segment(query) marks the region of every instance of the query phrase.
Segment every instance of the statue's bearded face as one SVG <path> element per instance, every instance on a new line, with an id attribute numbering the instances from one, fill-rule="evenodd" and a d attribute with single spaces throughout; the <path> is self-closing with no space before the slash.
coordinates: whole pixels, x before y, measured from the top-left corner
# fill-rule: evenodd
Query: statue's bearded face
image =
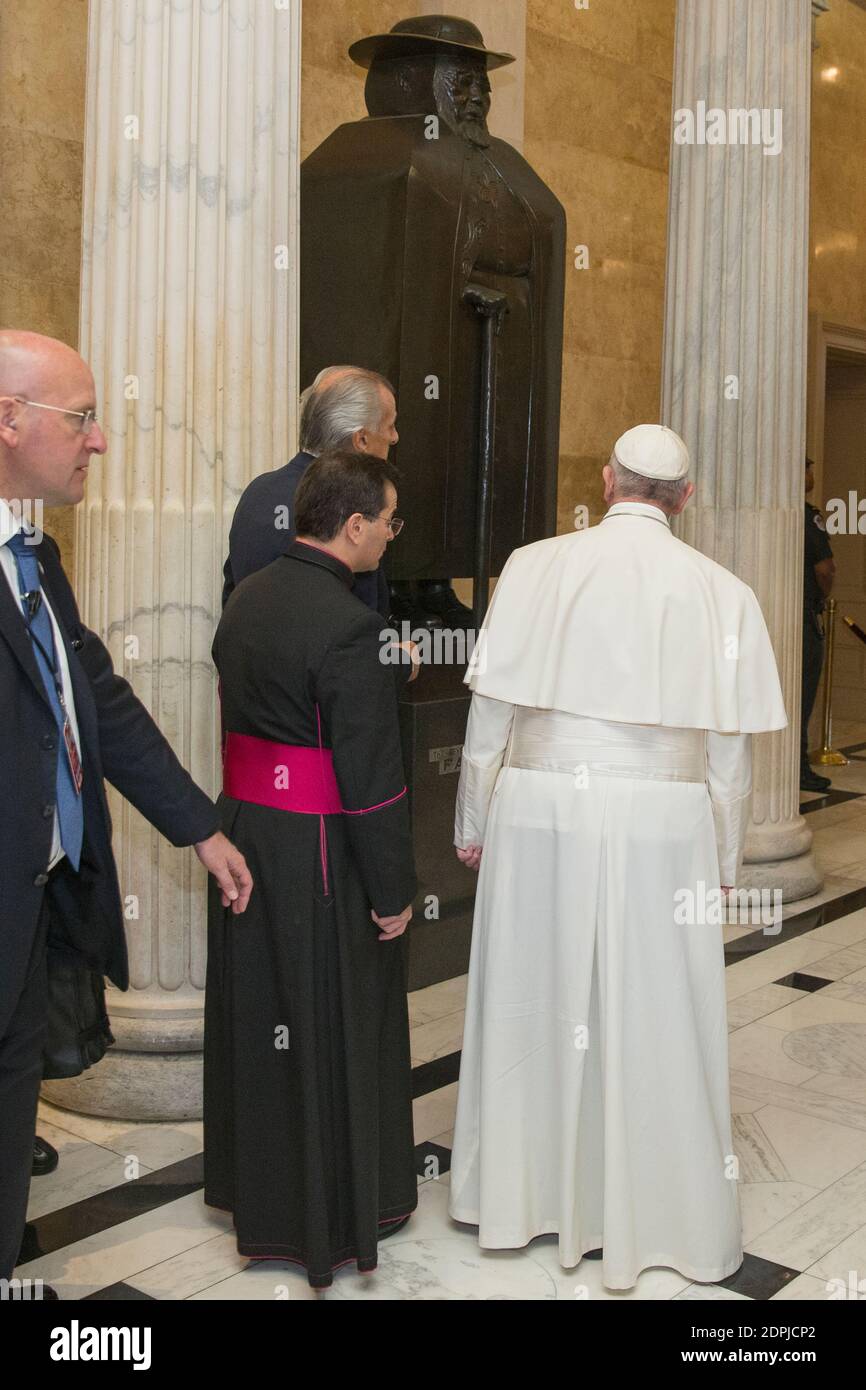
<path id="1" fill-rule="evenodd" d="M 479 146 L 488 146 L 490 141 L 486 120 L 490 107 L 490 85 L 484 60 L 440 56 L 436 62 L 433 83 L 437 113 L 453 132 Z"/>

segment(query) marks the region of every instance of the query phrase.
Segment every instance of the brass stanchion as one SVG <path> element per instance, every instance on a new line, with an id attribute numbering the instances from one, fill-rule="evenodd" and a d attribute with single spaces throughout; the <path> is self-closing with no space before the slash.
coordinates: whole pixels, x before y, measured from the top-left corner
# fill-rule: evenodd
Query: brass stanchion
<path id="1" fill-rule="evenodd" d="M 826 624 L 827 648 L 824 678 L 823 709 L 823 745 L 820 751 L 809 755 L 811 762 L 826 766 L 843 766 L 848 764 L 849 760 L 846 756 L 832 747 L 831 738 L 832 719 L 831 704 L 835 640 L 836 599 L 830 597 L 826 609 L 827 619 Z"/>

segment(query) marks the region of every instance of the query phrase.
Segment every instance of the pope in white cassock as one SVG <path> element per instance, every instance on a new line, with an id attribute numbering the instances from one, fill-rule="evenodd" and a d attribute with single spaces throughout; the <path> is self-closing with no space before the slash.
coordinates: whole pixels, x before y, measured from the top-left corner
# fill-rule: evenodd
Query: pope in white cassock
<path id="1" fill-rule="evenodd" d="M 701 922 L 701 905 L 737 882 L 751 799 L 751 735 L 787 725 L 771 641 L 756 596 L 742 580 L 674 536 L 669 523 L 694 491 L 684 441 L 662 425 L 639 425 L 622 436 L 604 473 L 607 513 L 598 526 L 523 547 L 511 555 L 500 577 L 466 679 L 473 692 L 459 785 L 455 834 L 460 859 L 479 870 L 450 1187 L 450 1213 L 456 1220 L 477 1225 L 482 1248 L 518 1248 L 542 1233 L 558 1233 L 561 1264 L 568 1269 L 601 1247 L 603 1284 L 628 1289 L 647 1266 L 669 1266 L 696 1281 L 720 1281 L 737 1270 L 743 1257 L 730 1117 L 723 943 L 719 912 Z M 691 901 L 696 911 L 685 926 L 682 905 Z"/>

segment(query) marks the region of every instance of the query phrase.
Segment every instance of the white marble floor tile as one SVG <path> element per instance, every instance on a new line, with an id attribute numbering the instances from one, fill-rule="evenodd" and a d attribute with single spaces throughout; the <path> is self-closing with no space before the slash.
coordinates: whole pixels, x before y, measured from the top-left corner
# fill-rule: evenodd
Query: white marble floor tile
<path id="1" fill-rule="evenodd" d="M 827 1073 L 819 1073 L 808 1081 L 801 1083 L 803 1089 L 845 1099 L 856 1104 L 861 1112 L 866 1116 L 866 1075 L 850 1076 Z"/>
<path id="2" fill-rule="evenodd" d="M 457 1093 L 457 1082 L 413 1100 L 414 1136 L 416 1144 L 452 1127 L 454 1123 Z"/>
<path id="3" fill-rule="evenodd" d="M 727 997 L 729 1001 L 798 970 L 805 971 L 807 966 L 828 953 L 825 942 L 812 940 L 808 933 L 786 940 L 782 940 L 745 960 L 736 962 L 726 968 L 725 975 Z"/>
<path id="4" fill-rule="evenodd" d="M 866 1004 L 866 979 L 855 982 L 853 976 L 849 975 L 823 987 L 822 992 L 825 997 L 846 999 L 850 1002 Z"/>
<path id="5" fill-rule="evenodd" d="M 203 1129 L 201 1120 L 163 1123 L 142 1123 L 83 1115 L 56 1107 L 45 1101 L 40 1101 L 38 1114 L 57 1127 L 122 1155 L 134 1155 L 143 1164 L 153 1169 L 168 1165 L 202 1151 L 203 1146 Z"/>
<path id="6" fill-rule="evenodd" d="M 718 1285 L 690 1284 L 686 1289 L 674 1295 L 674 1301 L 740 1301 L 749 1302 L 753 1301 L 749 1296 Z"/>
<path id="7" fill-rule="evenodd" d="M 419 1177 L 419 1183 L 440 1178 L 443 1174 L 441 1173 L 437 1156 L 430 1154 L 425 1165 L 425 1173 Z M 433 1137 L 431 1142 L 450 1150 L 453 1146 L 453 1129 Z"/>
<path id="8" fill-rule="evenodd" d="M 863 878 L 857 875 L 851 878 L 844 877 L 834 872 L 826 872 L 823 885 L 817 893 L 805 898 L 783 903 L 782 912 L 783 920 L 801 914 L 825 903 L 833 901 L 863 886 Z"/>
<path id="9" fill-rule="evenodd" d="M 131 1168 L 126 1157 L 57 1128 L 42 1117 L 38 1127 L 39 1135 L 58 1150 L 59 1164 L 53 1173 L 32 1178 L 26 1218 L 32 1220 L 114 1187 L 121 1186 L 132 1178 L 143 1176 L 153 1170 L 143 1165 Z"/>
<path id="10" fill-rule="evenodd" d="M 827 1252 L 804 1272 L 825 1282 L 833 1280 L 840 1281 L 847 1293 L 849 1286 L 853 1289 L 860 1281 L 864 1280 L 863 1294 L 866 1295 L 866 1223 L 849 1235 L 835 1247 Z M 837 1293 L 844 1291 L 837 1288 Z"/>
<path id="11" fill-rule="evenodd" d="M 784 1033 L 810 1029 L 816 1025 L 826 1025 L 866 1027 L 866 1006 L 860 1003 L 825 995 L 822 989 L 801 996 L 798 1000 L 765 1016 L 759 1026 Z M 814 1070 L 821 1070 L 822 1066 L 816 1065 Z M 818 962 L 813 967 L 817 974 Z"/>
<path id="12" fill-rule="evenodd" d="M 785 1165 L 786 1175 L 790 1180 L 823 1189 L 866 1161 L 866 1129 L 857 1129 L 772 1106 L 766 1106 L 752 1119 L 760 1125 L 770 1143 Z"/>
<path id="13" fill-rule="evenodd" d="M 761 1126 L 759 1113 L 734 1115 L 732 1119 L 733 1144 L 739 1167 L 738 1176 L 745 1183 L 786 1181 L 789 1177 L 784 1161 Z"/>
<path id="14" fill-rule="evenodd" d="M 835 874 L 848 880 L 855 887 L 862 887 L 866 881 L 866 863 L 862 855 L 849 861 L 830 866 Z M 820 863 L 820 853 L 818 857 Z"/>
<path id="15" fill-rule="evenodd" d="M 265 1260 L 256 1262 L 244 1261 L 246 1267 L 233 1275 L 213 1283 L 188 1296 L 188 1301 L 315 1301 L 324 1295 L 310 1287 L 305 1269 L 281 1260 Z M 371 1278 L 369 1274 L 360 1278 Z"/>
<path id="16" fill-rule="evenodd" d="M 464 1022 L 464 1010 L 460 1009 L 452 1013 L 411 1028 L 410 1036 L 411 1057 L 414 1066 L 459 1051 L 462 1046 Z"/>
<path id="17" fill-rule="evenodd" d="M 814 963 L 812 967 L 815 973 L 830 979 L 837 980 L 866 969 L 866 941 L 848 945 L 831 952 Z"/>
<path id="18" fill-rule="evenodd" d="M 731 1095 L 731 1111 L 732 1115 L 743 1114 L 751 1114 L 761 1109 L 768 1102 L 762 1097 L 750 1097 L 744 1096 L 738 1092 L 732 1090 Z"/>
<path id="19" fill-rule="evenodd" d="M 793 1085 L 733 1069 L 730 1078 L 731 1090 L 746 1099 L 757 1101 L 764 1105 L 771 1105 L 832 1123 L 859 1129 L 866 1129 L 866 1118 L 861 1104 L 846 1097 L 823 1093 L 814 1089 L 814 1082 Z"/>
<path id="20" fill-rule="evenodd" d="M 837 803 L 806 814 L 807 824 L 815 831 L 839 825 L 854 829 L 860 820 L 866 818 L 866 798 Z M 819 797 L 809 795 L 808 800 L 813 801 Z M 803 795 L 803 803 L 807 801 L 807 797 Z"/>
<path id="21" fill-rule="evenodd" d="M 763 1018 L 771 1012 L 802 997 L 802 991 L 786 986 L 771 984 L 766 985 L 730 1000 L 727 1009 L 729 1028 L 733 1030 L 739 1029 Z"/>
<path id="22" fill-rule="evenodd" d="M 866 908 L 860 908 L 838 919 L 814 929 L 806 934 L 810 940 L 825 941 L 832 945 L 847 946 L 866 941 Z"/>
<path id="23" fill-rule="evenodd" d="M 21 1272 L 32 1278 L 40 1278 L 56 1287 L 61 1299 L 79 1299 L 96 1290 L 128 1278 L 181 1252 L 203 1243 L 231 1226 L 231 1216 L 204 1205 L 201 1191 L 166 1204 L 21 1266 Z"/>
<path id="24" fill-rule="evenodd" d="M 821 1069 L 816 1066 L 807 1066 L 791 1059 L 785 1050 L 786 1035 L 784 1031 L 767 1026 L 768 1017 L 760 1022 L 752 1023 L 731 1033 L 728 1040 L 730 1066 L 738 1070 L 793 1084 L 810 1079 Z"/>
<path id="25" fill-rule="evenodd" d="M 156 1299 L 165 1300 L 183 1300 L 244 1270 L 249 1263 L 248 1259 L 237 1254 L 236 1234 L 232 1231 L 220 1234 L 126 1278 L 124 1282 Z"/>
<path id="26" fill-rule="evenodd" d="M 812 818 L 816 821 L 813 830 L 813 848 L 817 848 L 820 857 L 826 858 L 843 856 L 843 862 L 863 858 L 866 847 L 866 823 L 861 815 L 840 819 L 831 824 L 821 823 L 816 815 Z M 866 804 L 848 802 L 848 806 L 859 806 L 861 811 L 866 810 Z"/>
<path id="27" fill-rule="evenodd" d="M 745 936 L 749 936 L 756 928 L 756 924 L 740 924 L 736 922 L 725 922 L 722 925 L 723 943 L 726 945 Z"/>
<path id="28" fill-rule="evenodd" d="M 866 1223 L 866 1164 L 861 1164 L 749 1243 L 751 1253 L 803 1271 L 809 1268 Z"/>
<path id="29" fill-rule="evenodd" d="M 743 1242 L 746 1247 L 757 1237 L 799 1208 L 818 1193 L 818 1188 L 801 1183 L 790 1181 L 762 1181 L 750 1182 L 741 1180 L 738 1187 L 743 1231 Z"/>
<path id="30" fill-rule="evenodd" d="M 818 1280 L 814 1276 L 804 1273 L 799 1275 L 775 1295 L 771 1301 L 828 1301 L 829 1295 L 825 1281 Z"/>
<path id="31" fill-rule="evenodd" d="M 464 1008 L 468 975 L 464 974 L 409 993 L 408 998 L 410 1025 L 426 1023 Z"/>

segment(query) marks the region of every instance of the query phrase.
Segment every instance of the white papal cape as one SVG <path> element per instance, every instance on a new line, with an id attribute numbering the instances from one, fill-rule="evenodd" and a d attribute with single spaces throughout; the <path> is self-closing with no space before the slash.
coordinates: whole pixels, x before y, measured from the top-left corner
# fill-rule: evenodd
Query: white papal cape
<path id="1" fill-rule="evenodd" d="M 697 1281 L 723 1280 L 743 1261 L 731 1133 L 722 927 L 718 922 L 687 921 L 691 892 L 697 918 L 712 889 L 736 884 L 749 810 L 752 732 L 783 728 L 787 722 L 768 630 L 753 592 L 731 573 L 674 537 L 662 511 L 646 503 L 618 503 L 595 528 L 528 546 L 512 554 L 500 578 L 466 679 L 473 691 L 458 792 L 456 846 L 484 844 L 477 894 L 450 1186 L 452 1217 L 478 1226 L 483 1248 L 517 1248 L 542 1233 L 558 1233 L 561 1264 L 573 1268 L 587 1250 L 603 1247 L 602 1280 L 609 1288 L 631 1288 L 643 1268 L 666 1265 Z"/>

